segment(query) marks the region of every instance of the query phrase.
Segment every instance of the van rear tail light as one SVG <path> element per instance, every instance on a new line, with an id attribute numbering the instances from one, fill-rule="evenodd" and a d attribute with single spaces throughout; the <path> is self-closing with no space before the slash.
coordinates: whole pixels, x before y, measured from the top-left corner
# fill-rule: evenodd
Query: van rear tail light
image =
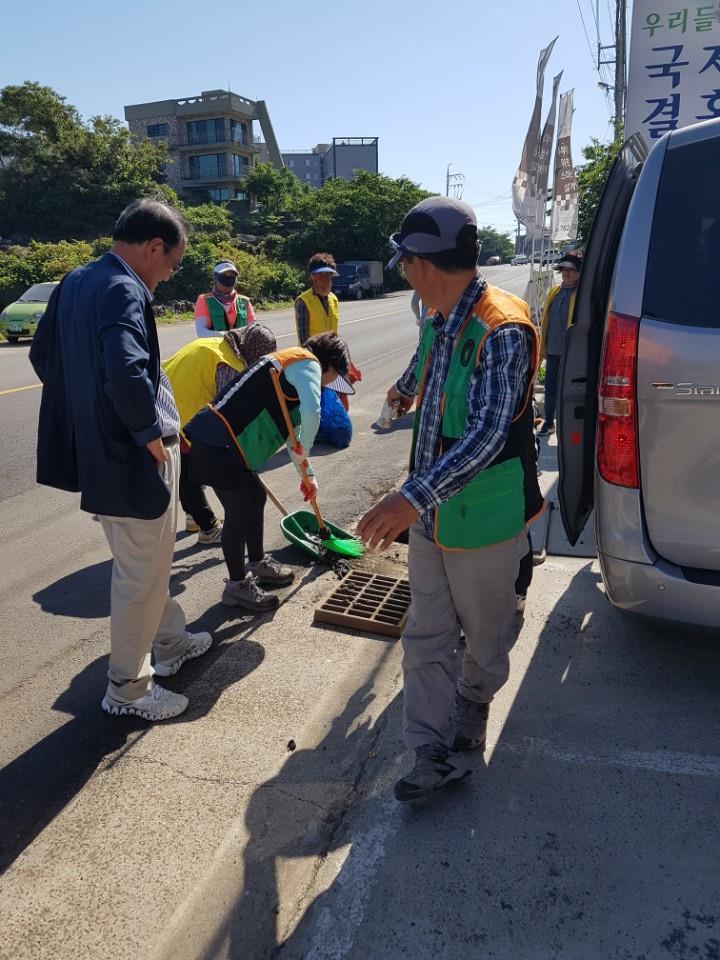
<path id="1" fill-rule="evenodd" d="M 599 384 L 597 459 L 600 476 L 609 483 L 630 488 L 639 488 L 636 381 L 636 373 L 639 327 L 639 318 L 610 312 L 607 318 L 603 346 Z"/>

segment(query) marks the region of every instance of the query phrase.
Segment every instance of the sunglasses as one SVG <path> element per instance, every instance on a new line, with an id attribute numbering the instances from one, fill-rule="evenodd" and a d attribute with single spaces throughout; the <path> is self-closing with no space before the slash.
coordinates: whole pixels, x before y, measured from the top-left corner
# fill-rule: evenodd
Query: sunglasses
<path id="1" fill-rule="evenodd" d="M 222 285 L 227 286 L 232 286 L 236 283 L 237 279 L 237 274 L 216 274 L 216 281 Z"/>

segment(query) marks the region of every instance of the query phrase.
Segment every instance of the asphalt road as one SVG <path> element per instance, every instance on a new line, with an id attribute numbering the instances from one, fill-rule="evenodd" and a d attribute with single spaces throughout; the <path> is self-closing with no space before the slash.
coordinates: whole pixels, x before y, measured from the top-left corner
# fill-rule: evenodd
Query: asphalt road
<path id="1" fill-rule="evenodd" d="M 312 610 L 335 582 L 283 545 L 270 504 L 266 514 L 267 545 L 296 567 L 298 578 L 274 618 L 236 618 L 218 605 L 223 572 L 218 550 L 202 550 L 180 532 L 172 584 L 192 623 L 214 631 L 213 651 L 169 682 L 192 699 L 188 713 L 176 723 L 157 725 L 111 720 L 97 709 L 106 672 L 109 560 L 99 526 L 77 511 L 77 498 L 34 486 L 30 469 L 38 390 L 2 394 L 2 390 L 31 385 L 23 347 L 0 350 L 0 409 L 16 426 L 17 462 L 10 464 L 3 430 L 3 476 L 16 490 L 0 503 L 3 630 L 0 634 L 0 871 L 0 927 L 0 960 L 114 956 L 121 960 L 292 960 L 493 960 L 656 960 L 720 957 L 720 839 L 715 828 L 720 794 L 717 689 L 720 655 L 716 638 L 632 621 L 609 607 L 592 557 L 550 556 L 535 572 L 524 623 L 519 621 L 510 679 L 491 709 L 489 749 L 469 782 L 422 805 L 398 806 L 391 798 L 391 783 L 408 765 L 400 734 L 401 691 L 399 646 L 351 631 L 312 628 Z M 321 504 L 331 518 L 346 526 L 402 475 L 407 456 L 409 419 L 383 435 L 372 429 L 386 387 L 402 369 L 417 336 L 405 293 L 362 304 L 342 304 L 343 332 L 364 378 L 352 407 L 355 436 L 348 451 L 316 451 Z M 265 476 L 292 510 L 299 506 L 293 469 L 279 456 Z M 521 294 L 527 271 L 505 267 L 487 271 L 491 280 Z M 543 486 L 551 497 L 556 477 L 553 438 L 542 446 Z M 403 576 L 403 549 L 386 558 L 368 557 L 368 567 Z M 161 330 L 166 355 L 193 335 L 187 326 Z M 290 317 L 280 312 L 269 317 L 281 343 L 292 343 Z"/>

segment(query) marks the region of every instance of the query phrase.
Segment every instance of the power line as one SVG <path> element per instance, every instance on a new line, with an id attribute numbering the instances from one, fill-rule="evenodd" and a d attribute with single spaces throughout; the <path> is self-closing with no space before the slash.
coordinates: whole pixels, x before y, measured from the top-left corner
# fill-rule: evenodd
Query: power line
<path id="1" fill-rule="evenodd" d="M 611 9 L 610 0 L 606 0 L 606 3 L 608 15 L 608 22 L 610 27 L 611 35 L 613 43 L 617 42 L 616 41 L 614 26 L 614 18 Z"/>
<path id="2" fill-rule="evenodd" d="M 592 61 L 594 69 L 598 69 L 595 59 L 595 53 L 593 50 L 580 3 L 580 0 L 576 0 L 577 5 L 581 20 L 586 40 Z"/>

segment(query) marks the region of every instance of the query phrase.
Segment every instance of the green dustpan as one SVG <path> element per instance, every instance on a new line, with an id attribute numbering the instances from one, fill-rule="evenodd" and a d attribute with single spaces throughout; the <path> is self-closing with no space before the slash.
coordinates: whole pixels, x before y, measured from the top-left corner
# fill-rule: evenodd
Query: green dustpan
<path id="1" fill-rule="evenodd" d="M 298 510 L 283 517 L 280 524 L 282 532 L 288 541 L 294 544 L 315 558 L 326 558 L 330 552 L 323 544 L 320 534 L 319 524 L 313 512 L 305 510 Z M 332 536 L 340 540 L 349 540 L 356 544 L 356 537 L 323 518 L 325 526 Z"/>

